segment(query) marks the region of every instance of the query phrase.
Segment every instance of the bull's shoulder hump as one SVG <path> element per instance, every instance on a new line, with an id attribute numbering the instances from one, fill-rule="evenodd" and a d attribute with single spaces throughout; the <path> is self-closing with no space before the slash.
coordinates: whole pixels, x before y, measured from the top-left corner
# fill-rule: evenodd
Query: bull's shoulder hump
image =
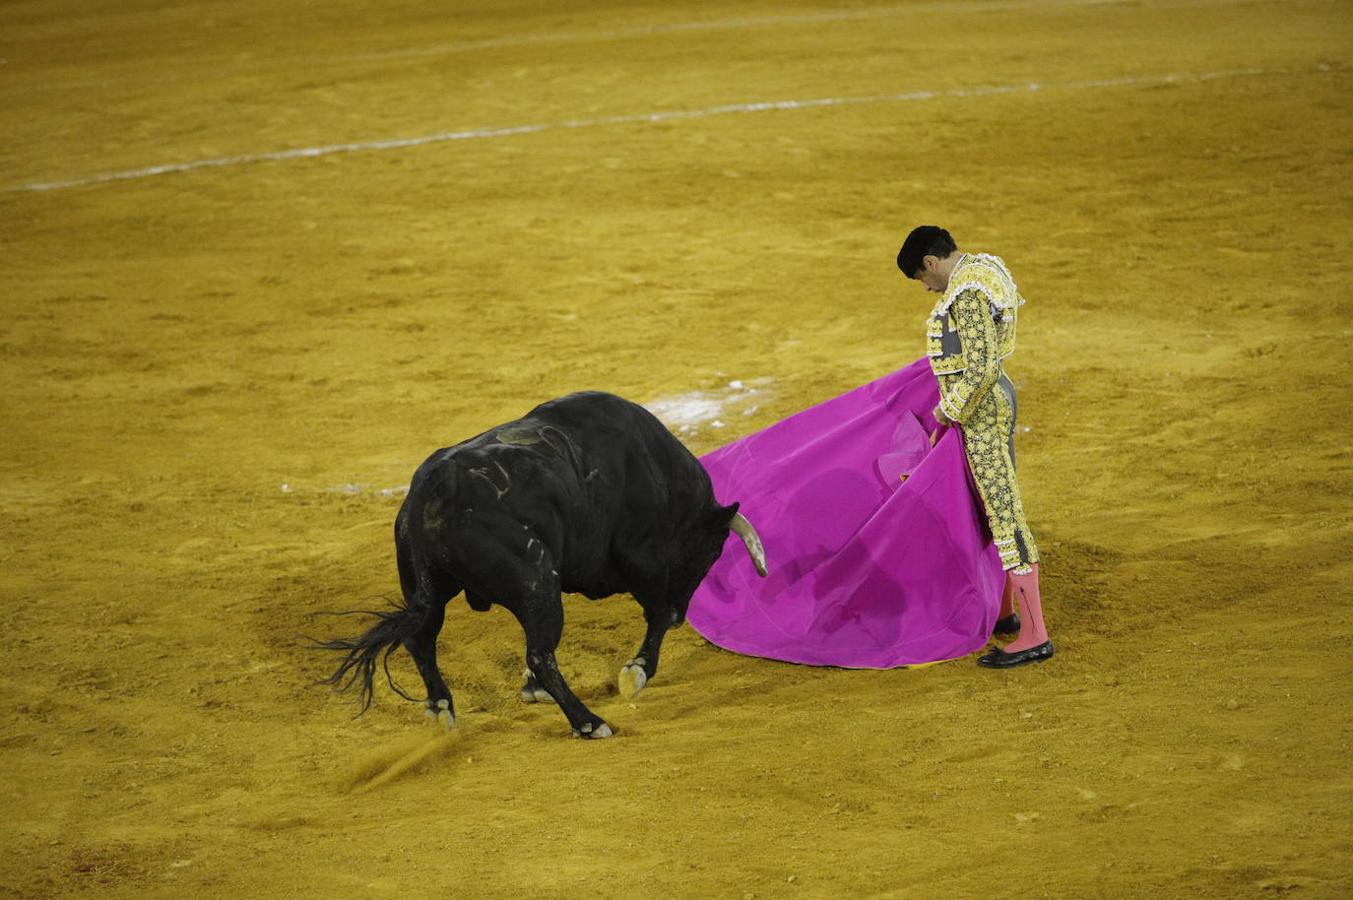
<path id="1" fill-rule="evenodd" d="M 639 406 L 621 396 L 601 391 L 579 391 L 542 403 L 529 413 L 527 419 L 539 413 L 557 411 L 581 411 L 625 409 Z"/>
<path id="2" fill-rule="evenodd" d="M 421 473 L 442 470 L 448 470 L 478 461 L 482 458 L 483 449 L 493 442 L 493 431 L 488 431 L 455 444 L 435 450 L 422 462 L 417 471 Z"/>
<path id="3" fill-rule="evenodd" d="M 547 423 L 564 429 L 579 428 L 587 430 L 613 428 L 629 431 L 637 422 L 656 423 L 656 419 L 650 412 L 640 405 L 617 395 L 598 391 L 585 391 L 567 395 L 540 405 L 530 412 L 523 420 Z"/>

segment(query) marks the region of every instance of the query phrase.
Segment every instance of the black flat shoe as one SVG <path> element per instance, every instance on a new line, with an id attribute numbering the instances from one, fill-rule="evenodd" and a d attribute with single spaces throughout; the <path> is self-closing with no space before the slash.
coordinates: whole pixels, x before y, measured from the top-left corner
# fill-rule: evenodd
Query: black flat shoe
<path id="1" fill-rule="evenodd" d="M 1021 621 L 1018 613 L 1013 613 L 1003 618 L 998 619 L 993 630 L 993 634 L 1017 634 L 1020 629 Z"/>
<path id="2" fill-rule="evenodd" d="M 1045 660 L 1054 656 L 1053 643 L 1049 640 L 1036 646 L 1013 653 L 1007 653 L 999 649 L 995 649 L 980 657 L 977 661 L 978 665 L 991 668 L 1008 668 Z"/>

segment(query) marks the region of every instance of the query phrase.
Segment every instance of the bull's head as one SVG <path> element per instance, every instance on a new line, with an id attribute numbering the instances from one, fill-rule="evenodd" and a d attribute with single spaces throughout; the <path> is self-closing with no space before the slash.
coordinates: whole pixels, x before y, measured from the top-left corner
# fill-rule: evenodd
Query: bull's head
<path id="1" fill-rule="evenodd" d="M 681 567 L 694 574 L 695 581 L 691 588 L 692 592 L 722 554 L 730 531 L 736 534 L 741 540 L 752 562 L 760 576 L 765 577 L 767 573 L 766 559 L 763 545 L 754 527 L 739 511 L 740 504 L 736 502 L 728 506 L 715 505 L 702 515 L 701 524 L 687 532 L 689 542 L 681 552 L 680 558 L 690 561 L 690 565 Z"/>
<path id="2" fill-rule="evenodd" d="M 733 532 L 740 537 L 757 572 L 764 578 L 767 573 L 764 549 L 755 529 L 747 519 L 738 512 L 739 505 L 735 503 L 726 507 L 715 504 L 705 515 L 702 526 L 686 531 L 687 538 L 676 555 L 682 562 L 675 566 L 670 575 L 679 580 L 682 588 L 670 592 L 686 599 L 672 611 L 672 625 L 684 622 L 690 597 L 722 553 L 729 533 Z"/>

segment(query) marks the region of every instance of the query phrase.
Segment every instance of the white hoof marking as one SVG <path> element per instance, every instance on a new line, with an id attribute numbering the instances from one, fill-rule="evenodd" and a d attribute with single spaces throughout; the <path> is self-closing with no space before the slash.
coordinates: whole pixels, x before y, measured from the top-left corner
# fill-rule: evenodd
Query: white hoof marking
<path id="1" fill-rule="evenodd" d="M 643 689 L 647 681 L 647 675 L 641 665 L 630 663 L 623 667 L 619 675 L 618 681 L 621 694 L 627 698 L 633 698 Z"/>
<path id="2" fill-rule="evenodd" d="M 525 683 L 520 693 L 520 697 L 524 702 L 535 703 L 553 702 L 553 697 L 542 687 L 536 682 L 532 673 L 529 668 L 523 672 Z"/>
<path id="3" fill-rule="evenodd" d="M 439 721 L 447 729 L 454 727 L 454 718 L 450 712 L 450 700 L 442 699 L 435 701 L 428 699 L 425 703 L 425 716 L 430 719 Z"/>

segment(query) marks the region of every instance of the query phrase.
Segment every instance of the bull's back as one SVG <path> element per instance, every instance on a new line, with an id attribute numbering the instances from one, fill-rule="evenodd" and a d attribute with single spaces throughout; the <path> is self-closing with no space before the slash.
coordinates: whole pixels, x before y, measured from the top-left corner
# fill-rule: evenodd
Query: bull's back
<path id="1" fill-rule="evenodd" d="M 581 584 L 601 579 L 615 548 L 644 536 L 656 541 L 713 502 L 712 486 L 702 465 L 649 410 L 623 398 L 602 392 L 581 392 L 548 401 L 521 417 L 431 455 L 416 473 L 401 517 L 413 522 L 444 521 L 447 526 L 424 536 L 435 544 L 455 540 L 458 529 L 482 529 L 517 534 L 524 524 L 553 550 Z"/>
<path id="2" fill-rule="evenodd" d="M 440 520 L 475 528 L 493 520 L 506 519 L 537 527 L 541 532 L 566 538 L 572 543 L 600 540 L 598 529 L 616 520 L 619 510 L 613 507 L 625 492 L 625 474 L 635 457 L 651 453 L 652 427 L 663 428 L 654 418 L 651 425 L 642 420 L 647 411 L 615 395 L 592 392 L 574 394 L 542 404 L 521 418 L 498 425 L 461 443 L 434 451 L 415 472 L 405 504 L 404 517 L 413 521 Z"/>
<path id="3" fill-rule="evenodd" d="M 603 461 L 617 462 L 624 458 L 638 456 L 657 464 L 659 474 L 707 479 L 703 468 L 686 447 L 649 411 L 640 405 L 615 395 L 602 392 L 579 392 L 539 405 L 521 420 L 547 423 L 571 434 L 583 452 Z"/>

